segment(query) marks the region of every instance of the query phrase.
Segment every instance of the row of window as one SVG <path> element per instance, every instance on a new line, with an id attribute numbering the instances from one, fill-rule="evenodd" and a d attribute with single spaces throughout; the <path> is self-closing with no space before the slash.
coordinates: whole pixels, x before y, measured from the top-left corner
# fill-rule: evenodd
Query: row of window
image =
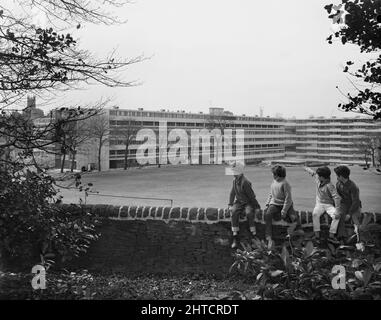
<path id="1" fill-rule="evenodd" d="M 197 119 L 209 119 L 210 115 L 208 114 L 197 114 L 181 112 L 161 112 L 143 111 L 137 110 L 139 111 L 127 110 L 110 110 L 110 116 L 120 116 L 143 117 L 166 118 L 174 118 Z M 284 122 L 284 120 L 279 118 L 275 118 L 265 117 L 267 118 L 259 117 L 252 117 L 228 115 L 223 116 L 230 120 L 247 121 L 258 121 L 260 118 L 260 121 L 273 122 Z"/>
<path id="2" fill-rule="evenodd" d="M 351 126 L 346 125 L 334 124 L 330 126 L 313 126 L 299 127 L 295 127 L 297 131 L 303 131 L 305 132 L 312 129 L 325 130 L 367 130 L 371 128 L 376 128 L 374 124 L 371 123 L 367 125 L 357 125 L 355 124 Z"/>
<path id="3" fill-rule="evenodd" d="M 259 144 L 257 145 L 245 145 L 244 147 L 245 149 L 249 149 L 256 148 L 254 149 L 265 148 L 279 148 L 284 146 L 280 144 Z"/>
<path id="4" fill-rule="evenodd" d="M 354 156 L 325 156 L 319 155 L 321 156 L 313 156 L 313 159 L 320 160 L 331 160 L 331 159 L 339 162 L 350 161 L 356 161 L 361 160 L 359 161 L 364 161 L 364 157 Z M 307 159 L 312 158 L 309 156 L 300 156 L 303 158 Z"/>
<path id="5" fill-rule="evenodd" d="M 344 154 L 353 155 L 354 151 L 333 150 L 313 149 L 301 149 L 297 148 L 296 151 L 298 153 L 306 153 L 311 154 L 315 153 L 322 154 L 331 154 L 329 153 L 339 154 L 346 155 Z"/>
<path id="6" fill-rule="evenodd" d="M 298 148 L 302 147 L 306 147 L 323 148 L 330 148 L 332 149 L 337 148 L 354 148 L 353 144 L 320 144 L 302 143 L 298 143 L 297 146 Z"/>
<path id="7" fill-rule="evenodd" d="M 280 148 L 284 146 L 280 144 L 260 144 L 258 145 L 246 145 L 245 144 L 244 149 L 261 149 L 276 148 Z M 124 155 L 125 153 L 125 149 L 121 150 L 110 150 L 109 153 L 111 155 L 119 154 L 120 155 Z M 136 149 L 129 149 L 129 153 L 131 154 L 135 154 L 136 153 Z M 214 148 L 212 145 L 211 147 L 212 151 Z M 189 150 L 192 148 L 188 148 Z M 200 147 L 201 149 L 201 146 Z"/>
<path id="8" fill-rule="evenodd" d="M 245 155 L 256 155 L 263 154 L 267 155 L 279 153 L 284 154 L 284 150 L 282 149 L 266 149 L 268 150 L 252 151 L 245 152 Z"/>
<path id="9" fill-rule="evenodd" d="M 283 139 L 278 137 L 272 138 L 274 137 L 258 138 L 249 138 L 245 137 L 245 141 L 247 142 L 264 141 L 282 141 Z"/>
<path id="10" fill-rule="evenodd" d="M 323 119 L 312 119 L 308 120 L 304 119 L 295 119 L 291 121 L 298 123 L 302 123 L 306 124 L 309 123 L 313 124 L 326 123 L 341 123 L 345 124 L 352 123 L 361 123 L 368 122 L 368 120 L 364 119 L 356 119 L 352 118 L 344 119 L 340 118 L 340 119 L 333 118 L 329 118 L 325 119 L 321 118 Z"/>
<path id="11" fill-rule="evenodd" d="M 360 132 L 344 132 L 340 131 L 322 132 L 299 132 L 299 131 L 295 134 L 298 136 L 302 135 L 303 136 L 309 136 L 313 135 L 324 136 L 333 135 L 346 136 L 363 135 L 367 133 L 366 131 Z"/>
<path id="12" fill-rule="evenodd" d="M 344 137 L 336 138 L 327 138 L 316 137 L 312 138 L 297 138 L 292 140 L 301 141 L 306 141 L 306 140 L 310 142 L 320 142 L 327 141 L 342 142 L 346 143 L 347 142 L 352 142 L 355 140 L 360 140 L 363 138 L 361 137 L 343 138 Z"/>
<path id="13" fill-rule="evenodd" d="M 158 127 L 161 123 L 158 121 L 143 121 L 121 120 L 110 120 L 109 122 L 111 126 L 140 126 L 144 127 L 149 126 L 153 126 Z M 282 129 L 283 127 L 278 125 L 274 125 L 252 124 L 244 124 L 229 123 L 220 126 L 216 124 L 216 128 L 222 127 L 231 128 L 251 128 L 272 129 Z M 177 122 L 166 122 L 167 127 L 208 127 L 208 122 L 199 123 Z"/>

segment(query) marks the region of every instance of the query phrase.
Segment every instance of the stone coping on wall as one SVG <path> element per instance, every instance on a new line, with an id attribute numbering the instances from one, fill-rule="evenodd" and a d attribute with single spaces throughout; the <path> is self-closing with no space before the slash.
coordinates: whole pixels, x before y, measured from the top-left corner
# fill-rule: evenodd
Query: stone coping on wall
<path id="1" fill-rule="evenodd" d="M 222 208 L 182 207 L 140 206 L 130 206 L 128 205 L 120 206 L 101 204 L 82 205 L 68 204 L 60 204 L 66 208 L 72 208 L 87 210 L 103 218 L 107 218 L 111 220 L 159 220 L 167 223 L 171 221 L 187 221 L 193 223 L 204 223 L 211 224 L 221 222 L 230 222 L 230 211 L 226 208 Z M 312 227 L 312 212 L 308 211 L 296 211 L 300 223 L 302 227 Z M 381 224 L 381 213 L 365 212 L 361 215 L 368 214 L 372 216 L 370 222 Z M 265 224 L 263 210 L 261 210 L 256 213 L 255 219 L 256 223 Z M 279 221 L 273 221 L 273 225 L 284 226 L 288 226 L 291 224 L 281 220 Z M 328 224 L 329 220 L 328 215 L 324 215 L 325 223 Z M 245 222 L 246 218 L 240 220 Z"/>

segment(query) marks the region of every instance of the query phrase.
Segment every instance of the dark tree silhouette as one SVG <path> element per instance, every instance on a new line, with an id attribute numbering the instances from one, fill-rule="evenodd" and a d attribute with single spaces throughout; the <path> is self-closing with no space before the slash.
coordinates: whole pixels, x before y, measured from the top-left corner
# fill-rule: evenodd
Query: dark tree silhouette
<path id="1" fill-rule="evenodd" d="M 138 121 L 133 119 L 123 120 L 123 125 L 118 127 L 118 126 L 113 130 L 118 138 L 118 139 L 122 140 L 125 147 L 124 162 L 124 170 L 127 170 L 129 163 L 130 148 L 131 144 L 135 141 L 138 131 L 142 128 L 142 124 L 141 121 Z"/>
<path id="2" fill-rule="evenodd" d="M 348 73 L 355 92 L 351 93 L 345 94 L 347 102 L 338 105 L 340 108 L 347 112 L 354 112 L 369 115 L 376 119 L 381 119 L 381 56 L 380 52 L 381 46 L 381 0 L 368 0 L 364 1 L 354 0 L 342 0 L 341 5 L 337 6 L 331 4 L 325 6 L 330 18 L 337 24 L 343 23 L 343 27 L 338 31 L 330 35 L 327 39 L 328 43 L 333 43 L 334 39 L 338 39 L 344 44 L 354 44 L 360 47 L 361 52 L 374 54 L 374 58 L 369 60 L 360 67 L 355 67 L 355 61 L 347 61 L 345 66 L 343 72 Z"/>
<path id="3" fill-rule="evenodd" d="M 36 26 L 32 22 L 32 16 L 25 14 L 18 17 L 15 12 L 0 4 L 0 108 L 14 104 L 24 98 L 26 94 L 37 94 L 41 95 L 58 89 L 63 90 L 75 87 L 81 83 L 98 83 L 112 87 L 128 87 L 136 83 L 124 80 L 117 74 L 122 69 L 134 63 L 141 61 L 143 57 L 138 57 L 130 59 L 119 59 L 112 53 L 108 57 L 101 59 L 95 58 L 91 52 L 81 49 L 72 34 L 65 32 L 53 24 L 49 28 Z M 115 21 L 98 9 L 93 9 L 90 3 L 99 1 L 88 1 L 70 0 L 66 1 L 40 0 L 19 0 L 15 3 L 25 6 L 36 6 L 44 12 L 50 21 L 59 19 L 69 25 L 76 24 L 78 29 L 82 26 L 75 21 L 87 21 L 110 24 Z M 112 4 L 112 1 L 105 1 Z M 29 12 L 25 10 L 21 12 Z"/>
<path id="4" fill-rule="evenodd" d="M 0 252 L 1 260 L 16 256 L 25 260 L 30 256 L 34 261 L 41 257 L 41 264 L 45 263 L 47 255 L 63 261 L 86 251 L 89 243 L 97 238 L 94 218 L 85 211 L 73 214 L 54 204 L 60 201 L 55 186 L 55 180 L 45 172 L 34 172 L 29 165 L 34 158 L 34 150 L 50 152 L 52 147 L 58 145 L 65 155 L 76 150 L 78 140 L 74 143 L 72 135 L 68 135 L 65 130 L 72 128 L 80 121 L 98 119 L 104 102 L 76 107 L 55 108 L 43 126 L 37 126 L 27 112 L 20 112 L 20 106 L 28 95 L 34 95 L 47 100 L 59 90 L 66 90 L 78 87 L 82 84 L 100 84 L 111 87 L 128 87 L 136 83 L 123 79 L 121 72 L 125 67 L 142 60 L 142 58 L 120 59 L 113 53 L 104 58 L 96 58 L 92 53 L 81 48 L 72 32 L 82 27 L 82 23 L 100 23 L 108 25 L 121 22 L 111 14 L 107 11 L 129 1 L 124 0 L 15 0 L 13 1 L 1 1 L 0 8 L 0 213 Z M 33 8 L 37 8 L 47 19 L 47 27 L 34 24 Z M 103 143 L 104 139 L 99 138 L 99 144 Z"/>

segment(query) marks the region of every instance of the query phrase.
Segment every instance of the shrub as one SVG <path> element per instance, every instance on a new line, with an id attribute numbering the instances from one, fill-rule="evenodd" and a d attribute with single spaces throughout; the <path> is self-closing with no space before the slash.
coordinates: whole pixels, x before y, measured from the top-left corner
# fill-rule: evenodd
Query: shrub
<path id="1" fill-rule="evenodd" d="M 377 247 L 370 245 L 358 244 L 354 247 L 344 245 L 337 247 L 330 245 L 326 249 L 314 247 L 311 241 L 307 242 L 304 246 L 294 246 L 290 239 L 287 250 L 286 244 L 280 249 L 269 250 L 263 241 L 255 241 L 253 247 L 244 245 L 244 250 L 238 250 L 234 255 L 235 260 L 231 267 L 230 272 L 239 274 L 252 280 L 257 287 L 257 294 L 263 299 L 381 299 L 381 258 L 380 251 Z M 332 280 L 335 275 L 331 271 L 336 264 L 344 267 L 346 271 L 346 290 L 333 289 Z"/>
<path id="2" fill-rule="evenodd" d="M 64 261 L 72 258 L 87 250 L 91 241 L 99 238 L 95 228 L 98 221 L 95 216 L 82 210 L 74 213 L 65 210 L 56 204 L 58 199 L 53 178 L 43 173 L 37 173 L 26 170 L 26 173 L 12 173 L 8 171 L 0 171 L 0 255 L 11 257 L 22 257 L 23 261 L 27 261 L 41 257 L 44 263 L 60 260 Z"/>

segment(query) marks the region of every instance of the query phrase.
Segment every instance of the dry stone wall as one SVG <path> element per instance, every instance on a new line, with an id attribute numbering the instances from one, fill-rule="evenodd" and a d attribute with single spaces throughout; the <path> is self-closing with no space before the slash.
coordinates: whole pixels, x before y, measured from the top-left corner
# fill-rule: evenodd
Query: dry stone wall
<path id="1" fill-rule="evenodd" d="M 100 229 L 101 235 L 100 239 L 93 243 L 86 254 L 73 262 L 73 266 L 84 268 L 94 272 L 153 273 L 170 273 L 174 274 L 195 273 L 226 274 L 233 260 L 230 245 L 231 238 L 230 225 L 230 214 L 227 209 L 207 208 L 115 206 L 107 205 L 88 205 L 83 207 L 63 205 L 71 210 L 86 210 L 103 218 Z M 273 221 L 274 239 L 282 239 L 287 233 L 287 223 L 282 221 Z M 312 228 L 312 212 L 300 211 L 298 213 L 301 225 L 304 229 Z M 257 232 L 259 237 L 264 237 L 264 223 L 263 214 L 261 211 L 256 217 Z M 248 226 L 247 221 L 240 221 L 241 239 L 244 241 L 248 239 Z M 380 224 L 381 214 L 372 213 L 373 220 Z M 328 225 L 328 218 L 325 214 L 322 218 L 323 227 Z"/>

